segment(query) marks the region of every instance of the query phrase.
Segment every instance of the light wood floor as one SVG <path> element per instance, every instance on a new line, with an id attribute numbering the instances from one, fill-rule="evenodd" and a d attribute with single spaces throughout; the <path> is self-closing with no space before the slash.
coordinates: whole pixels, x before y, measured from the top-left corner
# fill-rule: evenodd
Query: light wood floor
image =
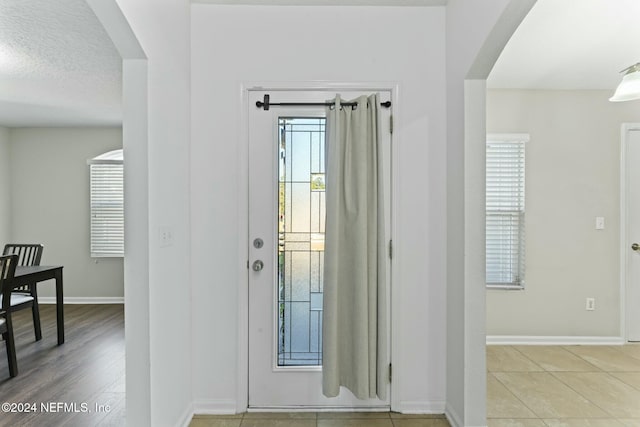
<path id="1" fill-rule="evenodd" d="M 23 310 L 14 314 L 13 320 L 16 337 L 17 356 L 19 373 L 14 379 L 9 377 L 4 342 L 0 343 L 0 403 L 15 404 L 13 409 L 22 409 L 21 413 L 3 411 L 0 415 L 0 426 L 83 426 L 123 426 L 125 422 L 125 374 L 124 313 L 122 305 L 65 305 L 65 344 L 57 347 L 55 305 L 40 305 L 43 340 L 35 342 L 30 310 Z M 30 408 L 18 408 L 17 404 L 29 404 Z M 102 405 L 97 411 L 96 405 Z"/>

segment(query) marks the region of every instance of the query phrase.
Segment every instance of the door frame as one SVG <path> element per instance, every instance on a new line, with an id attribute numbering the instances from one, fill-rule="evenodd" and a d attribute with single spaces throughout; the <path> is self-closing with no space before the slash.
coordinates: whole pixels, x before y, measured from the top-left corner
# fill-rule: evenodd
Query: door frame
<path id="1" fill-rule="evenodd" d="M 631 321 L 631 314 L 633 311 L 626 305 L 631 303 L 627 297 L 628 290 L 631 286 L 627 277 L 628 270 L 627 255 L 631 242 L 627 235 L 627 225 L 628 193 L 629 189 L 627 186 L 627 154 L 628 136 L 629 132 L 634 131 L 640 132 L 640 123 L 622 123 L 621 128 L 620 167 L 620 251 L 620 335 L 625 344 L 628 339 L 628 325 Z"/>
<path id="2" fill-rule="evenodd" d="M 394 82 L 262 82 L 247 81 L 240 83 L 240 136 L 237 169 L 239 170 L 237 188 L 239 199 L 238 211 L 240 215 L 239 222 L 242 226 L 238 235 L 238 317 L 237 378 L 236 413 L 246 412 L 248 408 L 249 380 L 249 276 L 248 261 L 249 217 L 248 213 L 249 201 L 249 108 L 257 108 L 249 103 L 249 93 L 255 91 L 285 92 L 306 91 L 326 91 L 327 93 L 345 91 L 390 91 L 394 120 L 397 124 L 400 111 L 399 104 L 399 84 Z M 395 250 L 391 262 L 391 308 L 390 319 L 391 325 L 390 360 L 395 361 L 401 360 L 399 339 L 401 335 L 396 329 L 398 324 L 398 315 L 401 311 L 396 305 L 400 299 L 393 297 L 398 291 L 397 271 L 393 267 L 400 254 Z M 391 220 L 391 237 L 396 235 L 396 218 L 398 194 L 397 164 L 398 158 L 396 147 L 400 140 L 396 125 L 391 137 L 391 198 L 390 202 Z M 398 408 L 398 403 L 400 378 L 396 374 L 391 384 L 391 409 Z"/>

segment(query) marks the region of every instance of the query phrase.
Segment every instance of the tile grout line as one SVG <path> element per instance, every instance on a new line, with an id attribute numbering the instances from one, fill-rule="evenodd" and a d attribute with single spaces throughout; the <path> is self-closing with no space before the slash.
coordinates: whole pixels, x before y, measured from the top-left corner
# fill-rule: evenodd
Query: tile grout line
<path id="1" fill-rule="evenodd" d="M 607 372 L 606 370 L 598 366 L 581 355 L 572 351 L 571 351 L 570 347 L 580 347 L 579 345 L 577 346 L 561 346 L 561 347 L 580 359 L 590 365 L 599 370 L 597 371 L 592 371 L 595 372 Z M 600 346 L 603 347 L 611 347 L 609 346 Z M 585 347 L 587 346 L 582 346 Z"/>
<path id="2" fill-rule="evenodd" d="M 610 416 L 610 418 L 615 418 L 615 415 L 610 413 L 609 411 L 594 402 L 590 399 L 585 396 L 577 390 L 553 373 L 550 374 L 555 378 L 563 384 L 573 391 L 578 395 L 590 403 L 594 406 Z M 608 372 L 603 371 L 601 372 L 594 372 L 597 373 L 608 374 Z M 576 373 L 574 372 L 561 372 L 564 373 Z M 589 373 L 595 373 L 593 372 L 586 372 Z M 582 372 L 578 372 L 579 375 Z"/>
<path id="3" fill-rule="evenodd" d="M 605 417 L 593 418 L 595 419 L 615 421 L 618 425 L 622 425 L 621 418 L 592 401 L 559 377 L 560 374 L 575 374 L 596 373 L 605 374 L 610 378 L 634 389 L 640 390 L 640 388 L 636 387 L 613 375 L 613 373 L 640 373 L 640 370 L 636 371 L 611 371 L 603 369 L 587 360 L 579 354 L 575 353 L 565 346 L 556 346 L 591 366 L 597 370 L 582 371 L 550 370 L 543 368 L 543 372 L 548 374 L 582 398 L 609 416 Z M 519 401 L 528 409 L 537 416 L 539 421 L 546 426 L 551 425 L 537 414 L 505 384 L 494 374 L 499 373 L 522 373 L 526 374 L 538 372 L 536 371 L 509 371 L 491 372 L 487 370 L 487 376 L 491 374 L 501 384 Z M 514 348 L 517 351 L 526 359 L 534 363 L 538 367 L 538 363 L 519 350 Z M 619 349 L 622 354 L 640 361 L 640 358 L 634 357 Z M 557 418 L 560 419 L 580 419 L 582 418 Z"/>
<path id="4" fill-rule="evenodd" d="M 542 372 L 546 372 L 546 370 L 545 368 L 541 366 L 535 361 L 519 350 L 517 348 L 514 344 L 513 349 L 526 359 L 532 363 L 536 366 L 541 369 Z M 531 371 L 534 372 L 536 371 Z"/>
<path id="5" fill-rule="evenodd" d="M 504 388 L 518 401 L 522 403 L 525 408 L 526 408 L 538 418 L 535 419 L 539 419 L 542 420 L 542 418 L 531 408 L 505 384 L 496 376 L 492 373 L 491 373 L 498 382 L 503 385 Z M 528 372 L 519 371 L 513 372 L 515 373 L 526 373 Z M 502 372 L 505 373 L 510 373 L 508 372 Z"/>
<path id="6" fill-rule="evenodd" d="M 545 424 L 537 413 L 531 408 L 521 399 L 505 384 L 495 375 L 495 372 L 487 372 L 487 374 L 491 374 L 516 400 L 522 403 L 525 408 L 526 408 Z M 526 359 L 532 362 L 536 366 L 544 370 L 544 368 L 540 366 L 536 363 L 531 361 L 532 360 L 518 350 L 515 346 L 509 346 L 512 348 Z M 521 371 L 513 371 L 520 373 L 525 373 L 527 372 Z M 502 373 L 508 373 L 507 371 Z"/>
<path id="7" fill-rule="evenodd" d="M 608 375 L 610 374 L 600 367 L 595 365 L 580 355 L 572 351 L 564 346 L 560 346 L 563 350 L 567 351 L 575 356 L 579 359 L 599 370 L 597 371 L 576 372 L 572 371 L 545 371 L 548 373 L 554 378 L 559 381 L 573 391 L 578 395 L 606 414 L 610 415 L 614 418 L 614 415 L 594 402 L 572 387 L 556 375 L 558 373 L 572 373 L 576 374 L 585 373 L 604 373 Z M 542 422 L 548 425 L 544 420 Z"/>
<path id="8" fill-rule="evenodd" d="M 608 372 L 611 376 L 615 378 L 634 389 L 640 391 L 640 385 L 636 386 L 628 383 L 612 374 L 613 370 L 612 372 Z M 640 377 L 640 371 L 622 371 L 618 372 L 614 372 L 617 374 L 638 374 Z"/>

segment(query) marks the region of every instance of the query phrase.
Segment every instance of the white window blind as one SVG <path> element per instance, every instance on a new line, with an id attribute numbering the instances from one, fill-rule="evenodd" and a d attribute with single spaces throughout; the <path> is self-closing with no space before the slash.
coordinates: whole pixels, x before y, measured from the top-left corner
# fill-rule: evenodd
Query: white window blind
<path id="1" fill-rule="evenodd" d="M 506 287 L 524 287 L 524 259 L 525 235 L 524 231 L 525 205 L 525 144 L 529 139 L 528 135 L 519 134 L 509 135 L 488 135 L 486 147 L 486 282 L 487 286 Z"/>
<path id="2" fill-rule="evenodd" d="M 90 170 L 90 249 L 92 257 L 124 257 L 124 199 L 122 150 L 116 150 L 97 157 L 88 161 Z"/>

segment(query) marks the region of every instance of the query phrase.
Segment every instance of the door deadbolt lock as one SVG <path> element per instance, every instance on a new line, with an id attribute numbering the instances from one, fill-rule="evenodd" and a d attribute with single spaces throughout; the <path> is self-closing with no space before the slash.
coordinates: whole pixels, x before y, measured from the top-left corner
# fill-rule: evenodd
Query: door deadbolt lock
<path id="1" fill-rule="evenodd" d="M 256 260 L 252 265 L 252 269 L 257 272 L 262 270 L 264 267 L 264 263 L 260 260 Z"/>
<path id="2" fill-rule="evenodd" d="M 634 243 L 631 245 L 631 249 L 635 251 L 639 251 L 640 249 L 640 245 L 638 243 Z"/>
<path id="3" fill-rule="evenodd" d="M 262 248 L 264 245 L 264 241 L 260 238 L 255 238 L 253 242 L 254 247 L 258 249 Z"/>

